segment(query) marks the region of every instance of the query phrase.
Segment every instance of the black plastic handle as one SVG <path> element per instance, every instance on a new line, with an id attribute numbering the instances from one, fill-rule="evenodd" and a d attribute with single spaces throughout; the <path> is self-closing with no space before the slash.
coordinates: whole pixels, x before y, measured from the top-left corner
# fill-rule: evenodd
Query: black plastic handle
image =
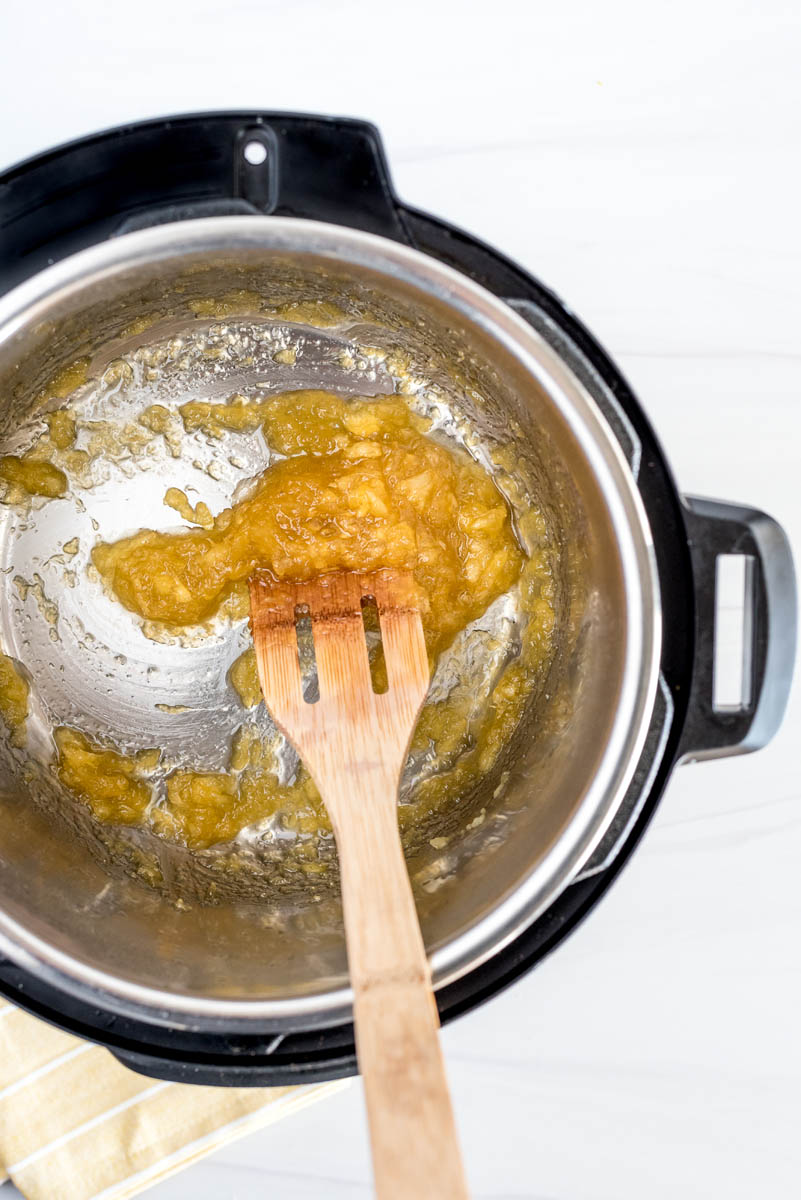
<path id="1" fill-rule="evenodd" d="M 763 747 L 776 733 L 784 715 L 791 684 L 796 644 L 797 610 L 796 585 L 792 556 L 787 536 L 777 522 L 760 510 L 698 497 L 685 497 L 685 519 L 694 580 L 696 613 L 695 628 L 695 653 L 690 700 L 680 748 L 681 758 L 702 759 L 749 752 Z M 751 669 L 748 690 L 740 705 L 714 707 L 715 635 L 717 562 L 720 555 L 745 555 L 749 560 L 746 582 L 745 660 Z"/>

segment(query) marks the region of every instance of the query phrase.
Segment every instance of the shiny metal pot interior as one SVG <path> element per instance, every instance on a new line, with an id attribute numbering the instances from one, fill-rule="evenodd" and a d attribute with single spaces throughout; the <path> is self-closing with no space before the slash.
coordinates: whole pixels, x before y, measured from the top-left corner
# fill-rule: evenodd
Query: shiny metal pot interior
<path id="1" fill-rule="evenodd" d="M 659 597 L 649 528 L 628 464 L 602 415 L 575 373 L 518 314 L 465 277 L 413 250 L 366 234 L 306 221 L 235 217 L 195 221 L 132 233 L 78 254 L 25 283 L 0 301 L 0 442 L 8 446 L 47 378 L 62 364 L 89 355 L 94 369 L 116 358 L 138 315 L 159 309 L 177 335 L 196 320 L 191 303 L 245 289 L 291 301 L 326 300 L 353 314 L 363 343 L 404 351 L 410 363 L 466 409 L 482 445 L 513 443 L 518 463 L 506 483 L 535 492 L 556 537 L 559 602 L 556 654 L 547 679 L 502 762 L 470 807 L 446 854 L 425 843 L 409 862 L 437 987 L 459 977 L 492 955 L 535 919 L 577 875 L 615 816 L 637 763 L 655 699 L 661 638 Z M 85 841 L 33 805 L 11 764 L 6 764 L 0 801 L 0 950 L 54 984 L 109 1011 L 144 1016 L 152 1022 L 196 1028 L 312 1028 L 342 1021 L 350 1006 L 343 941 L 321 918 L 321 905 L 279 893 L 217 904 L 181 904 L 107 868 Z M 77 657 L 59 704 L 113 718 L 133 745 L 144 716 L 149 677 L 126 674 L 126 696 L 100 686 L 100 677 Z M 230 715 L 203 681 L 223 677 L 230 661 L 216 643 L 202 657 L 177 658 L 166 686 L 200 697 L 201 713 L 167 736 L 205 741 L 210 754 Z M 46 676 L 46 652 L 38 663 L 23 651 L 12 586 L 17 548 L 4 524 L 1 647 Z M 341 388 L 331 352 L 342 330 L 310 331 L 304 371 L 282 386 Z M 149 521 L 146 503 L 123 488 L 116 504 L 117 535 Z M 380 379 L 360 380 L 357 373 L 348 390 L 381 391 Z M 215 394 L 209 378 L 192 383 L 194 397 Z M 147 642 L 126 655 L 146 667 Z"/>

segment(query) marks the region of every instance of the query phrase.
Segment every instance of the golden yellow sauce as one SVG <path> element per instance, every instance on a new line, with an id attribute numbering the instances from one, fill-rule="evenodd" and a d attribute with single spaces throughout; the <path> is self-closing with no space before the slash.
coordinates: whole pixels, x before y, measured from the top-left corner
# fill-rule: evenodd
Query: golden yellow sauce
<path id="1" fill-rule="evenodd" d="M 19 747 L 25 744 L 25 724 L 28 713 L 29 687 L 27 681 L 21 673 L 15 660 L 7 655 L 0 654 L 0 715 L 8 728 L 12 744 Z"/>
<path id="2" fill-rule="evenodd" d="M 348 314 L 337 305 L 330 301 L 320 300 L 311 300 L 286 303 L 269 308 L 270 314 L 288 322 L 308 325 L 319 328 L 325 328 L 334 327 L 341 324 L 348 319 Z"/>
<path id="3" fill-rule="evenodd" d="M 230 681 L 239 696 L 244 708 L 254 708 L 261 700 L 261 692 L 258 674 L 255 652 L 252 646 L 238 657 L 232 665 L 229 672 Z"/>
<path id="4" fill-rule="evenodd" d="M 389 566 L 415 573 L 429 648 L 434 655 L 518 578 L 523 562 L 505 503 L 490 477 L 468 455 L 425 438 L 418 419 L 399 396 L 352 400 L 312 391 L 285 394 L 258 405 L 203 406 L 202 421 L 221 428 L 263 426 L 269 444 L 288 457 L 272 464 L 258 480 L 251 496 L 219 514 L 209 530 L 168 533 L 145 531 L 113 544 L 100 544 L 93 550 L 93 563 L 117 598 L 128 608 L 148 620 L 178 626 L 197 624 L 214 615 L 228 596 L 258 568 L 270 570 L 277 579 L 302 579 L 340 569 L 367 571 Z M 197 407 L 184 406 L 186 423 L 200 419 Z"/>
<path id="5" fill-rule="evenodd" d="M 229 772 L 203 772 L 186 769 L 173 771 L 166 779 L 166 801 L 160 807 L 153 804 L 153 786 L 147 777 L 158 764 L 159 750 L 150 750 L 131 758 L 93 741 L 77 730 L 62 726 L 54 732 L 58 754 L 57 773 L 62 783 L 104 823 L 147 826 L 159 835 L 199 850 L 234 838 L 242 828 L 280 813 L 285 827 L 298 833 L 313 834 L 330 831 L 330 825 L 315 786 L 302 768 L 291 785 L 279 784 L 270 747 L 263 745 L 257 733 L 247 737 L 244 730 L 234 739 Z"/>
<path id="6" fill-rule="evenodd" d="M 8 455 L 0 458 L 0 478 L 6 485 L 5 502 L 19 502 L 30 496 L 57 498 L 64 496 L 68 489 L 68 478 L 63 470 L 48 460 L 55 455 L 60 455 L 68 469 L 80 470 L 87 456 L 72 449 L 76 434 L 76 421 L 74 415 L 64 408 L 44 415 L 47 430 L 26 453 L 20 456 Z M 37 399 L 43 403 L 52 399 L 65 399 L 86 381 L 89 360 L 84 358 L 75 361 L 58 372 L 40 392 Z"/>
<path id="7" fill-rule="evenodd" d="M 138 418 L 139 423 L 152 432 L 164 434 L 171 429 L 173 421 L 172 413 L 165 406 L 155 404 L 149 407 L 142 412 Z"/>
<path id="8" fill-rule="evenodd" d="M 166 779 L 166 804 L 152 811 L 151 824 L 156 832 L 194 848 L 204 849 L 218 843 L 232 840 L 243 828 L 279 816 L 284 829 L 300 835 L 307 845 L 300 851 L 301 859 L 315 859 L 318 851 L 317 839 L 321 833 L 331 835 L 331 825 L 316 788 L 302 765 L 290 785 L 279 783 L 273 748 L 269 740 L 262 740 L 262 731 L 254 726 L 243 726 L 234 738 L 227 772 L 201 772 L 188 769 L 176 771 Z"/>
<path id="9" fill-rule="evenodd" d="M 273 317 L 290 323 L 307 325 L 319 328 L 335 327 L 348 319 L 348 314 L 331 301 L 321 300 L 296 301 L 285 303 L 268 301 L 259 293 L 245 289 L 234 289 L 217 298 L 203 298 L 190 301 L 188 306 L 199 318 L 225 319 L 231 316 L 267 312 Z"/>
<path id="10" fill-rule="evenodd" d="M 39 398 L 43 400 L 52 398 L 63 399 L 70 397 L 76 389 L 86 383 L 89 364 L 90 360 L 85 357 L 74 361 L 58 371 L 50 380 L 40 393 Z"/>
<path id="11" fill-rule="evenodd" d="M 66 494 L 68 486 L 67 477 L 63 471 L 48 462 L 35 460 L 25 455 L 20 457 L 14 456 L 3 456 L 0 460 L 0 480 L 29 495 L 57 498 Z"/>
<path id="12" fill-rule="evenodd" d="M 474 696 L 464 687 L 424 709 L 413 739 L 412 751 L 431 751 L 449 767 L 418 784 L 398 814 L 405 843 L 412 844 L 419 827 L 441 833 L 444 818 L 495 764 L 514 731 L 534 685 L 549 660 L 553 619 L 553 584 L 545 552 L 525 558 L 515 538 L 507 506 L 490 477 L 466 454 L 425 437 L 426 422 L 412 413 L 401 396 L 348 399 L 320 391 L 300 391 L 256 401 L 234 396 L 227 404 L 189 402 L 179 410 L 185 429 L 217 437 L 261 429 L 271 450 L 288 457 L 273 463 L 256 482 L 251 495 L 213 518 L 175 488 L 164 499 L 189 520 L 201 520 L 207 528 L 171 533 L 144 531 L 116 543 L 95 546 L 92 561 L 117 599 L 147 621 L 173 627 L 199 623 L 219 612 L 228 612 L 254 568 L 268 568 L 279 578 L 300 579 L 336 569 L 370 570 L 389 565 L 414 572 L 421 600 L 424 625 L 432 661 L 454 636 L 518 581 L 527 618 L 520 658 L 506 667 L 475 729 Z M 212 772 L 184 767 L 167 775 L 164 795 L 156 804 L 148 772 L 157 765 L 158 750 L 131 759 L 64 727 L 56 732 L 59 778 L 101 821 L 145 826 L 161 836 L 199 850 L 232 840 L 244 827 L 273 818 L 297 837 L 286 843 L 288 858 L 309 875 L 327 869 L 321 851 L 330 846 L 331 826 L 316 787 L 302 766 L 291 783 L 280 784 L 274 750 L 258 725 L 244 725 L 234 738 L 227 770 Z M 235 660 L 228 676 L 245 709 L 255 707 L 262 698 L 252 648 Z M 370 653 L 375 689 L 386 688 L 385 666 L 379 645 Z M 153 408 L 144 417 L 147 428 L 167 428 L 172 414 Z M 541 518 L 533 511 L 525 516 L 533 544 L 545 541 Z M 434 837 L 431 845 L 445 847 L 448 838 Z"/>
<path id="13" fill-rule="evenodd" d="M 121 338 L 127 338 L 136 336 L 152 328 L 161 319 L 159 314 L 146 314 L 137 318 L 121 331 Z"/>
<path id="14" fill-rule="evenodd" d="M 330 838 L 332 830 L 327 811 L 311 778 L 302 766 L 290 784 L 280 784 L 271 747 L 263 744 L 258 730 L 245 725 L 234 738 L 228 771 L 212 772 L 181 769 L 166 776 L 166 802 L 152 808 L 152 786 L 143 776 L 156 765 L 158 751 L 144 752 L 132 759 L 94 743 L 76 731 L 64 728 L 55 733 L 59 754 L 58 773 L 62 782 L 104 822 L 146 826 L 161 836 L 199 851 L 233 839 L 244 828 L 270 818 L 279 818 L 283 829 L 299 837 L 286 851 L 309 875 L 325 869 L 319 858 L 322 837 Z M 405 845 L 413 843 L 416 828 L 449 809 L 491 769 L 516 728 L 539 663 L 536 657 L 510 665 L 491 695 L 487 713 L 472 741 L 468 740 L 466 724 L 470 709 L 470 696 L 458 695 L 424 708 L 412 742 L 412 751 L 433 747 L 438 758 L 455 760 L 451 767 L 420 783 L 410 801 L 399 806 L 399 824 Z M 550 608 L 537 635 L 543 652 L 550 631 Z"/>
<path id="15" fill-rule="evenodd" d="M 139 760 L 127 757 L 114 750 L 97 745 L 78 731 L 61 726 L 54 733 L 58 754 L 58 775 L 64 785 L 89 807 L 100 821 L 126 825 L 137 825 L 142 823 L 151 800 L 151 786 L 140 777 L 143 770 L 151 769 L 158 757 L 158 751 L 148 752 Z"/>
<path id="16" fill-rule="evenodd" d="M 190 302 L 189 307 L 199 317 L 223 318 L 237 314 L 244 314 L 257 311 L 261 308 L 262 298 L 259 293 L 243 289 L 234 289 L 217 298 L 203 298 Z"/>
<path id="17" fill-rule="evenodd" d="M 226 773 L 205 773 L 183 770 L 175 772 L 167 779 L 167 802 L 165 807 L 154 811 L 152 822 L 155 831 L 194 848 L 202 849 L 234 838 L 243 828 L 281 812 L 285 825 L 296 830 L 319 834 L 330 827 L 318 794 L 308 775 L 302 772 L 296 782 L 287 786 L 281 785 L 272 771 L 252 767 L 238 776 Z"/>
<path id="18" fill-rule="evenodd" d="M 180 413 L 185 429 L 189 432 L 201 431 L 213 437 L 222 437 L 226 430 L 241 432 L 253 431 L 260 427 L 263 418 L 262 409 L 262 402 L 252 401 L 241 395 L 235 395 L 225 404 L 219 404 L 203 401 L 190 401 L 181 406 Z"/>
<path id="19" fill-rule="evenodd" d="M 178 512 L 187 522 L 199 525 L 204 528 L 213 528 L 214 520 L 210 510 L 204 502 L 200 501 L 193 507 L 185 492 L 172 486 L 165 491 L 164 504 Z"/>
<path id="20" fill-rule="evenodd" d="M 66 410 L 59 410 L 49 414 L 45 418 L 48 427 L 50 439 L 54 447 L 60 450 L 65 450 L 72 446 L 76 435 L 76 418 Z"/>

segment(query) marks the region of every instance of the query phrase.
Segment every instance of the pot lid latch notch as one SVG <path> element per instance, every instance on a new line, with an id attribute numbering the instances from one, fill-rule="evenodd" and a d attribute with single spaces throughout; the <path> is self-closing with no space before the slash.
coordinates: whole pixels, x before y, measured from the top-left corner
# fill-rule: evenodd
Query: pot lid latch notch
<path id="1" fill-rule="evenodd" d="M 233 183 L 233 194 L 235 198 L 243 200 L 257 212 L 268 214 L 274 212 L 278 202 L 279 187 L 278 139 L 270 126 L 262 124 L 243 128 L 237 133 L 234 144 Z"/>

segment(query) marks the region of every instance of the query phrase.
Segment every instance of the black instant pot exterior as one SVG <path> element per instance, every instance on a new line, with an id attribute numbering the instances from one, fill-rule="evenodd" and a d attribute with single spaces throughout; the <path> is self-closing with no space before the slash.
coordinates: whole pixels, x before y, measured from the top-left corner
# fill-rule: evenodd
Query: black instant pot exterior
<path id="1" fill-rule="evenodd" d="M 654 537 L 664 619 L 660 704 L 628 797 L 624 822 L 587 869 L 525 933 L 479 968 L 436 994 L 443 1023 L 469 1011 L 528 971 L 563 940 L 599 900 L 632 853 L 655 810 L 674 764 L 684 756 L 705 756 L 762 745 L 760 723 L 772 730 L 783 707 L 792 664 L 795 621 L 792 570 L 786 565 L 782 605 L 772 595 L 757 511 L 681 498 L 650 424 L 622 375 L 589 332 L 554 293 L 496 251 L 447 223 L 403 204 L 394 195 L 378 131 L 364 122 L 281 113 L 240 112 L 193 115 L 140 123 L 111 130 L 40 155 L 0 175 L 0 294 L 56 261 L 104 239 L 150 225 L 213 215 L 276 214 L 346 225 L 403 242 L 454 267 L 512 305 L 554 343 L 570 342 L 608 398 L 605 413 L 620 438 L 639 444 L 637 483 Z M 18 1005 L 76 1035 L 104 1044 L 133 1069 L 165 1079 L 220 1085 L 278 1085 L 343 1077 L 357 1071 L 352 1025 L 285 1035 L 266 1029 L 258 1036 L 201 1033 L 128 1019 L 85 1004 L 10 961 L 0 959 L 0 991 Z M 752 701 L 735 710 L 716 712 L 712 706 L 714 572 L 718 553 L 748 553 L 755 564 L 751 639 Z M 767 695 L 777 670 L 770 660 L 780 625 L 786 662 L 773 698 Z"/>

